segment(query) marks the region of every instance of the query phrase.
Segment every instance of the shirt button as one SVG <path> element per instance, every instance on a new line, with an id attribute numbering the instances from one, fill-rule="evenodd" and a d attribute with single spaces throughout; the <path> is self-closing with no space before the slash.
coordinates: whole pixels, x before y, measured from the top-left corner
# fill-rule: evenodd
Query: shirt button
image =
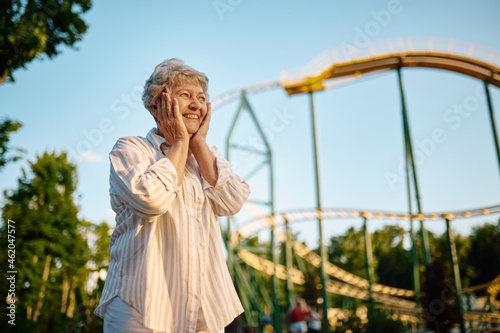
<path id="1" fill-rule="evenodd" d="M 201 241 L 200 246 L 204 246 L 205 244 L 206 243 L 202 242 Z"/>
<path id="2" fill-rule="evenodd" d="M 195 179 L 195 176 L 193 175 L 190 176 L 192 177 L 190 178 Z"/>
<path id="3" fill-rule="evenodd" d="M 197 197 L 197 200 L 201 200 L 201 196 L 199 194 Z"/>
<path id="4" fill-rule="evenodd" d="M 201 219 L 199 217 L 195 220 L 197 220 L 197 222 L 201 222 Z"/>

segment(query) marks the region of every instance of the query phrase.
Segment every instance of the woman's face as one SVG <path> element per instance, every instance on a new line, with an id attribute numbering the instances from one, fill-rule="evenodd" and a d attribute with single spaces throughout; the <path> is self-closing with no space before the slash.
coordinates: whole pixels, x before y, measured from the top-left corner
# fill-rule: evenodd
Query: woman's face
<path id="1" fill-rule="evenodd" d="M 171 98 L 175 98 L 178 102 L 179 106 L 179 110 L 181 114 L 188 133 L 192 137 L 198 130 L 200 125 L 207 113 L 207 98 L 201 86 L 196 82 L 192 80 L 183 80 L 175 83 L 171 89 Z"/>

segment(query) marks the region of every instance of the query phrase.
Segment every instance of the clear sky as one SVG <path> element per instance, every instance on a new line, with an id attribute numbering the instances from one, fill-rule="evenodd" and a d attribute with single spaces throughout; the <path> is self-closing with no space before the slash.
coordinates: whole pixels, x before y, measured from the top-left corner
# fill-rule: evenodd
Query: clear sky
<path id="1" fill-rule="evenodd" d="M 0 85 L 0 117 L 8 116 L 24 123 L 22 130 L 12 136 L 12 145 L 28 150 L 24 160 L 10 165 L 0 174 L 1 190 L 14 188 L 22 166 L 45 151 L 69 151 L 71 159 L 78 167 L 78 203 L 81 208 L 81 216 L 96 223 L 106 220 L 114 224 L 108 197 L 109 162 L 107 155 L 119 136 L 145 135 L 155 123 L 139 101 L 144 81 L 158 63 L 167 58 L 178 57 L 209 76 L 211 97 L 239 87 L 268 80 L 278 80 L 281 71 L 301 67 L 323 52 L 351 44 L 376 21 L 380 28 L 369 36 L 370 41 L 415 37 L 451 39 L 472 43 L 500 51 L 500 1 L 422 1 L 415 0 L 349 1 L 251 1 L 247 0 L 153 1 L 140 2 L 109 0 L 94 2 L 93 8 L 84 16 L 90 27 L 77 49 L 62 48 L 62 54 L 52 60 L 37 60 L 15 74 L 16 82 Z M 493 141 L 481 82 L 464 75 L 435 69 L 409 68 L 403 70 L 412 135 L 417 148 L 432 136 L 433 130 L 440 129 L 446 138 L 425 153 L 417 166 L 424 212 L 468 209 L 498 204 L 500 199 L 499 169 L 494 153 Z M 406 188 L 403 182 L 389 183 L 387 173 L 397 174 L 403 154 L 401 119 L 396 73 L 391 71 L 315 94 L 319 127 L 323 206 L 405 211 L 407 207 Z M 276 211 L 314 207 L 313 168 L 308 96 L 289 97 L 279 89 L 248 97 L 264 129 L 270 128 L 274 118 L 285 115 L 287 121 L 269 136 L 274 155 Z M 225 152 L 225 139 L 238 102 L 231 102 L 213 112 L 209 141 Z M 447 111 L 475 96 L 479 102 L 468 115 L 452 122 L 446 119 Z M 343 233 L 351 225 L 359 226 L 360 220 L 334 220 L 325 222 L 325 236 Z M 317 232 L 315 223 L 301 223 L 294 227 L 300 238 L 313 245 Z M 265 174 L 259 174 L 251 182 L 254 199 L 265 199 L 267 186 Z M 485 221 L 495 222 L 497 217 L 485 219 L 456 221 L 453 225 L 458 233 L 469 234 L 472 226 Z M 243 142 L 254 135 L 247 122 L 239 125 L 237 140 Z M 492 86 L 491 90 L 497 122 L 500 122 L 500 90 Z M 379 24 L 380 13 L 395 5 L 400 9 Z M 444 231 L 444 221 L 428 223 L 432 231 L 440 233 Z M 384 221 L 373 221 L 371 230 L 382 227 Z M 247 165 L 259 162 L 254 159 L 240 164 Z M 88 151 L 81 160 L 78 151 Z M 239 217 L 240 222 L 248 218 L 247 214 Z"/>

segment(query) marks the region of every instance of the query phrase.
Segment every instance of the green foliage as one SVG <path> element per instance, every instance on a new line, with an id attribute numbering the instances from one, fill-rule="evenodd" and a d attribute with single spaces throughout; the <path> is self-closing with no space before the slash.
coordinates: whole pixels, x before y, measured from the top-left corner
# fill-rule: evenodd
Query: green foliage
<path id="1" fill-rule="evenodd" d="M 470 236 L 470 248 L 468 253 L 466 262 L 474 273 L 473 277 L 471 279 L 473 285 L 484 283 L 491 281 L 500 274 L 500 221 L 496 224 L 486 224 L 473 228 L 473 232 Z"/>
<path id="2" fill-rule="evenodd" d="M 424 318 L 429 324 L 431 329 L 435 329 L 437 325 L 443 330 L 457 322 L 459 313 L 457 309 L 445 234 L 438 236 L 428 233 L 433 253 L 433 258 L 437 258 L 427 270 L 421 265 L 421 280 L 423 293 Z M 500 224 L 487 224 L 474 228 L 470 236 L 455 235 L 455 239 L 462 280 L 465 287 L 488 282 L 495 278 L 500 270 Z M 400 288 L 413 289 L 411 249 L 405 249 L 404 240 L 409 234 L 399 225 L 388 225 L 372 234 L 372 240 L 376 277 L 376 282 Z M 350 228 L 344 235 L 332 237 L 328 249 L 329 261 L 359 276 L 366 277 L 364 237 L 363 229 Z M 399 321 L 395 321 L 381 312 L 370 317 L 366 325 L 361 324 L 360 318 L 352 317 L 339 321 L 337 327 L 331 328 L 336 332 L 402 332 L 406 327 Z M 304 275 L 305 285 L 295 285 L 291 295 L 298 294 L 305 298 L 309 304 L 314 304 L 316 300 L 322 296 L 322 290 L 317 288 L 320 281 L 319 269 L 296 255 L 292 255 L 292 263 L 294 267 L 300 269 Z M 354 310 L 367 302 L 338 295 L 330 295 L 330 306 Z M 265 250 L 269 244 L 254 238 L 247 240 L 246 245 Z M 270 278 L 262 272 L 254 272 L 261 278 L 270 294 Z M 281 301 L 282 311 L 286 308 L 284 291 L 285 283 L 281 282 L 279 297 Z M 419 240 L 420 233 L 417 232 L 417 250 L 420 262 L 422 262 L 421 244 Z M 280 262 L 285 265 L 285 246 L 281 243 Z M 259 299 L 262 309 L 266 305 Z M 297 240 L 296 233 L 291 240 Z M 318 247 L 314 252 L 319 253 Z"/>
<path id="3" fill-rule="evenodd" d="M 406 327 L 401 321 L 390 318 L 389 315 L 379 311 L 376 311 L 372 314 L 368 312 L 368 322 L 363 323 L 361 319 L 355 315 L 351 315 L 347 318 L 337 320 L 337 326 L 332 328 L 333 333 L 402 333 L 406 331 Z"/>
<path id="4" fill-rule="evenodd" d="M 475 275 L 473 266 L 468 265 L 467 260 L 468 260 L 471 249 L 470 237 L 457 234 L 454 238 L 456 247 L 460 273 L 462 284 L 465 286 L 469 286 L 471 282 L 471 278 Z M 447 277 L 451 278 L 451 259 L 449 258 L 447 237 L 445 231 L 440 237 L 436 238 L 436 256 L 443 258 L 443 263 Z"/>
<path id="5" fill-rule="evenodd" d="M 10 120 L 11 119 L 6 119 L 0 123 L 0 172 L 4 168 L 7 163 L 19 160 L 21 157 L 18 155 L 11 156 L 7 156 L 7 152 L 14 150 L 18 153 L 23 153 L 24 151 L 22 149 L 9 147 L 8 143 L 10 139 L 10 133 L 14 133 L 18 131 L 22 126 L 21 122 Z"/>
<path id="6" fill-rule="evenodd" d="M 365 255 L 364 234 L 362 229 L 356 230 L 352 226 L 345 235 L 331 237 L 328 252 L 329 260 L 340 267 L 354 274 L 367 278 L 365 260 Z"/>
<path id="7" fill-rule="evenodd" d="M 402 244 L 399 244 L 388 252 L 381 255 L 379 261 L 376 271 L 379 277 L 378 283 L 394 287 L 406 289 L 413 289 L 412 264 L 411 253 L 403 248 Z"/>
<path id="8" fill-rule="evenodd" d="M 92 250 L 91 254 L 91 258 L 96 270 L 107 269 L 110 259 L 109 254 L 109 250 L 110 238 L 112 229 L 106 222 L 96 225 L 89 222 L 85 222 L 84 226 L 88 229 L 95 234 L 95 243 Z"/>
<path id="9" fill-rule="evenodd" d="M 97 290 L 89 296 L 87 288 L 92 265 L 96 270 L 108 264 L 109 229 L 107 225 L 94 226 L 78 218 L 78 208 L 73 201 L 77 184 L 75 166 L 68 162 L 66 154 L 44 153 L 34 162 L 30 162 L 30 178 L 23 169 L 23 175 L 18 181 L 18 188 L 9 192 L 5 191 L 6 203 L 3 209 L 3 222 L 0 228 L 1 235 L 7 235 L 7 220 L 15 221 L 16 252 L 15 269 L 18 273 L 16 277 L 16 329 L 22 329 L 32 332 L 66 331 L 69 326 L 87 330 L 93 325 L 101 325 L 92 321 L 91 312 L 97 304 L 99 295 Z M 99 235 L 91 252 L 87 236 L 93 234 Z M 1 237 L 0 245 L 3 249 L 7 248 L 7 237 Z M 7 290 L 6 279 L 0 281 L 3 290 Z M 0 260 L 6 263 L 5 253 L 0 251 Z M 6 317 L 6 309 L 2 306 L 0 313 L 1 317 Z"/>
<path id="10" fill-rule="evenodd" d="M 449 332 L 452 327 L 459 323 L 459 310 L 454 286 L 448 278 L 446 267 L 443 258 L 437 257 L 426 267 L 425 276 L 422 286 L 422 290 L 425 296 L 422 300 L 423 316 L 429 329 L 444 333 Z"/>
<path id="11" fill-rule="evenodd" d="M 404 289 L 413 289 L 412 276 L 412 262 L 411 251 L 404 249 L 403 244 L 406 232 L 401 226 L 386 225 L 384 229 L 378 230 L 373 234 L 374 252 L 374 257 L 377 258 L 376 274 L 378 277 L 378 283 Z"/>
<path id="12" fill-rule="evenodd" d="M 372 240 L 374 263 L 376 279 L 381 283 L 403 288 L 411 288 L 411 254 L 403 248 L 403 244 L 404 236 L 406 231 L 400 226 L 386 225 L 384 228 L 373 233 Z M 352 227 L 348 230 L 346 235 L 335 236 L 330 239 L 330 245 L 328 249 L 329 257 L 331 262 L 348 271 L 356 275 L 367 278 L 364 233 L 362 228 L 356 230 Z"/>
<path id="13" fill-rule="evenodd" d="M 368 318 L 368 322 L 364 328 L 364 332 L 371 333 L 401 333 L 405 332 L 405 325 L 400 321 L 391 319 L 387 315 L 382 312 L 375 311 L 373 314 L 369 314 Z"/>
<path id="14" fill-rule="evenodd" d="M 455 242 L 462 285 L 466 287 L 482 284 L 491 281 L 500 274 L 500 222 L 496 224 L 486 224 L 474 227 L 470 236 L 455 235 Z M 431 242 L 435 245 L 434 257 L 442 257 L 445 277 L 451 281 L 451 268 L 446 235 L 445 233 Z"/>
<path id="15" fill-rule="evenodd" d="M 337 323 L 337 327 L 333 328 L 333 333 L 364 333 L 364 326 L 361 321 L 361 319 L 355 316 L 349 316 L 348 318 L 343 320 L 339 320 Z"/>
<path id="16" fill-rule="evenodd" d="M 24 0 L 0 1 L 0 84 L 4 82 L 8 76 L 13 82 L 13 72 L 19 68 L 23 67 L 32 60 L 43 55 L 53 58 L 60 53 L 58 46 L 62 44 L 70 47 L 80 40 L 88 27 L 81 15 L 91 8 L 91 0 Z"/>

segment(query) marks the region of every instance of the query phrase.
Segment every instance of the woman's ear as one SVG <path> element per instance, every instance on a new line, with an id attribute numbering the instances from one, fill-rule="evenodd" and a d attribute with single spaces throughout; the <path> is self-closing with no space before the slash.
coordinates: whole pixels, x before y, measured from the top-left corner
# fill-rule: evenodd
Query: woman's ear
<path id="1" fill-rule="evenodd" d="M 150 104 L 150 108 L 152 113 L 156 118 L 157 115 L 157 106 L 154 104 Z"/>
<path id="2" fill-rule="evenodd" d="M 150 106 L 151 112 L 155 121 L 156 124 L 158 124 L 158 109 L 156 105 L 152 104 Z"/>

